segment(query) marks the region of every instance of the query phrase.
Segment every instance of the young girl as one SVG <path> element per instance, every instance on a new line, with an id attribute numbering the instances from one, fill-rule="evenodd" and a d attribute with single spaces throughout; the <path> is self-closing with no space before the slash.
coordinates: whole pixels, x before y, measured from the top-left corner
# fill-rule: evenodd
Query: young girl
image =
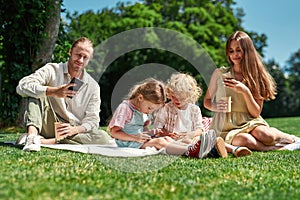
<path id="1" fill-rule="evenodd" d="M 204 100 L 204 106 L 208 109 L 215 112 L 212 123 L 212 128 L 220 135 L 224 138 L 227 143 L 239 146 L 245 146 L 253 150 L 262 151 L 281 149 L 281 145 L 299 142 L 300 140 L 298 137 L 284 133 L 275 128 L 269 126 L 268 124 L 260 115 L 262 111 L 264 100 L 270 100 L 275 98 L 276 92 L 276 84 L 271 76 L 266 69 L 259 54 L 256 50 L 250 37 L 245 32 L 237 31 L 230 36 L 226 44 L 226 56 L 231 66 L 227 68 L 223 67 L 215 70 L 211 78 L 210 84 Z M 231 96 L 231 112 L 224 112 L 227 105 L 221 98 L 225 96 Z M 224 74 L 226 74 L 224 80 L 220 77 Z"/>
<path id="2" fill-rule="evenodd" d="M 116 139 L 116 142 L 119 147 L 144 148 L 148 146 L 153 146 L 158 149 L 160 149 L 167 145 L 168 140 L 172 138 L 167 137 L 163 138 L 156 138 L 152 139 L 149 133 L 148 127 L 151 123 L 152 116 L 151 113 L 164 105 L 165 99 L 164 84 L 161 82 L 154 79 L 148 79 L 143 82 L 133 87 L 130 92 L 126 100 L 123 101 L 118 107 L 114 113 L 109 125 L 111 136 Z"/>
<path id="3" fill-rule="evenodd" d="M 196 80 L 191 76 L 187 74 L 182 73 L 178 73 L 172 75 L 168 81 L 166 88 L 166 92 L 168 97 L 171 101 L 161 108 L 157 114 L 154 124 L 154 128 L 161 130 L 161 135 L 167 135 L 178 141 L 181 141 L 185 143 L 191 143 L 193 139 L 198 139 L 199 135 L 203 134 L 202 116 L 200 108 L 195 104 L 196 102 L 202 94 L 202 90 L 197 84 Z M 226 144 L 227 149 L 235 150 L 234 155 L 238 157 L 243 156 L 250 155 L 251 151 L 247 148 L 243 147 L 238 148 L 228 144 Z M 221 155 L 226 157 L 228 155 Z"/>
<path id="4" fill-rule="evenodd" d="M 171 137 L 167 136 L 161 137 L 153 137 L 154 135 L 153 130 L 149 130 L 148 127 L 151 123 L 151 113 L 163 106 L 165 102 L 166 98 L 163 82 L 150 78 L 138 84 L 132 88 L 126 100 L 123 101 L 118 107 L 114 113 L 109 125 L 110 132 L 112 137 L 115 138 L 116 142 L 119 147 L 144 148 L 153 146 L 158 149 L 165 148 L 167 154 L 178 155 L 185 155 L 191 157 L 203 158 L 208 156 L 216 143 L 218 144 L 217 152 L 226 152 L 223 140 L 217 139 L 214 132 L 210 134 L 203 134 L 200 140 L 203 142 L 198 142 L 193 145 L 189 145 L 179 142 L 174 141 Z"/>

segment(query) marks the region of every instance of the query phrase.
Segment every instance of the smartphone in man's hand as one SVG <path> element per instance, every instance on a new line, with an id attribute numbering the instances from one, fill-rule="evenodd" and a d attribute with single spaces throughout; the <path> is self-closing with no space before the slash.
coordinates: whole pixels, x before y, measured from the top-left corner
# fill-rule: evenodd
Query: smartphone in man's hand
<path id="1" fill-rule="evenodd" d="M 71 83 L 75 83 L 76 85 L 75 86 L 71 86 L 68 88 L 69 90 L 78 91 L 83 84 L 83 83 L 84 82 L 79 79 L 75 77 L 71 80 L 70 84 Z M 67 97 L 71 98 L 73 97 L 69 96 Z"/>

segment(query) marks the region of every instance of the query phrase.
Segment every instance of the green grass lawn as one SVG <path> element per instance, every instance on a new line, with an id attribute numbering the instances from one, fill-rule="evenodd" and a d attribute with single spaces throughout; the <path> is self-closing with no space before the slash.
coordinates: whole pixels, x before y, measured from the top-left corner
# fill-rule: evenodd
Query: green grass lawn
<path id="1" fill-rule="evenodd" d="M 3 141 L 15 140 L 22 130 L 14 128 L 0 130 L 1 154 L 0 171 L 0 199 L 93 199 L 216 199 L 275 199 L 300 199 L 300 151 L 290 151 L 254 152 L 252 156 L 240 158 L 230 157 L 226 159 L 194 159 L 162 155 L 136 158 L 113 158 L 44 148 L 39 152 L 31 153 L 22 151 L 20 147 L 4 144 Z M 267 120 L 270 124 L 286 132 L 300 136 L 300 117 L 293 118 L 279 118 Z"/>

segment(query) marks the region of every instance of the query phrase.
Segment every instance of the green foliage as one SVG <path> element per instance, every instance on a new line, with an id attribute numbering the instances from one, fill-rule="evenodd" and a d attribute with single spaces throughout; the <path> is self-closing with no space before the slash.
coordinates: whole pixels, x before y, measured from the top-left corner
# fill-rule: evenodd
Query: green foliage
<path id="1" fill-rule="evenodd" d="M 68 60 L 69 56 L 69 51 L 67 51 L 71 48 L 72 44 L 72 40 L 71 42 L 67 33 L 67 27 L 68 27 L 67 23 L 61 20 L 58 35 L 58 39 L 57 39 L 53 54 L 53 58 L 52 60 L 54 63 L 65 62 Z"/>
<path id="2" fill-rule="evenodd" d="M 0 193 L 1 199 L 128 199 L 236 199 L 246 200 L 255 199 L 261 200 L 266 199 L 290 200 L 299 199 L 300 192 L 299 171 L 299 151 L 288 151 L 254 152 L 250 157 L 236 158 L 231 156 L 226 159 L 192 159 L 184 157 L 173 159 L 164 167 L 159 167 L 151 169 L 145 164 L 144 168 L 148 167 L 149 171 L 137 171 L 133 173 L 121 171 L 125 163 L 130 163 L 134 166 L 150 162 L 142 162 L 151 160 L 156 161 L 165 160 L 169 161 L 170 156 L 163 155 L 138 158 L 113 158 L 44 148 L 39 152 L 31 153 L 21 151 L 21 147 L 4 144 L 3 141 L 16 140 L 19 130 L 8 129 L 0 131 L 0 154 L 1 158 L 0 167 Z M 288 118 L 266 119 L 270 124 L 286 132 L 297 134 L 300 127 L 299 118 Z"/>
<path id="3" fill-rule="evenodd" d="M 235 7 L 235 1 L 231 0 L 218 0 L 214 1 L 206 0 L 202 1 L 192 0 L 182 0 L 178 1 L 168 0 L 145 0 L 140 3 L 131 4 L 119 3 L 114 9 L 105 9 L 96 13 L 89 11 L 80 15 L 76 12 L 71 16 L 69 15 L 71 21 L 68 35 L 74 39 L 81 34 L 87 35 L 92 38 L 96 45 L 117 34 L 130 29 L 145 27 L 159 27 L 174 30 L 184 34 L 198 42 L 207 52 L 217 67 L 228 65 L 225 55 L 225 43 L 229 35 L 237 30 L 245 30 L 241 25 L 244 14 L 243 9 Z M 195 77 L 206 92 L 207 84 L 190 63 L 183 59 L 178 55 L 159 50 L 142 49 L 131 52 L 121 56 L 109 65 L 99 81 L 102 91 L 101 124 L 104 126 L 111 115 L 111 94 L 117 81 L 127 72 L 134 67 L 147 63 L 160 63 L 171 67 L 182 72 L 188 72 Z M 270 73 L 275 79 L 278 85 L 278 94 L 275 101 L 266 102 L 262 115 L 267 117 L 282 116 L 296 116 L 300 113 L 298 109 L 292 110 L 300 104 L 297 96 L 300 96 L 296 88 L 300 88 L 297 83 L 297 75 L 284 78 L 283 70 L 279 67 L 273 69 L 274 62 L 267 63 Z M 251 31 L 247 31 L 252 39 L 258 51 L 263 57 L 264 53 L 263 49 L 267 46 L 267 36 L 264 34 L 260 34 Z M 198 102 L 204 115 L 210 116 L 212 114 L 203 107 L 203 96 Z M 274 106 L 284 108 L 274 111 Z M 297 63 L 294 58 L 293 63 Z M 295 64 L 295 69 L 298 69 Z"/>
<path id="4" fill-rule="evenodd" d="M 117 34 L 124 31 L 136 28 L 149 27 L 158 27 L 170 29 L 180 32 L 198 42 L 206 51 L 216 64 L 216 66 L 227 65 L 226 59 L 224 55 L 225 49 L 225 42 L 228 36 L 237 29 L 242 30 L 241 23 L 242 20 L 235 16 L 235 10 L 233 9 L 234 1 L 230 0 L 208 1 L 183 0 L 179 1 L 167 0 L 146 0 L 142 3 L 137 3 L 130 5 L 119 3 L 114 9 L 105 9 L 96 13 L 91 11 L 78 15 L 78 13 L 68 14 L 69 20 L 71 21 L 68 32 L 69 38 L 75 39 L 81 35 L 89 36 L 96 45 Z M 142 49 L 130 52 L 118 58 L 112 63 L 109 66 L 102 76 L 99 82 L 102 89 L 102 107 L 101 109 L 102 125 L 105 125 L 111 114 L 110 104 L 111 100 L 111 94 L 116 83 L 124 74 L 134 67 L 147 63 L 160 63 L 178 70 L 176 71 L 188 72 L 195 77 L 199 74 L 189 63 L 178 55 L 164 51 L 152 49 Z M 201 76 L 197 78 L 203 89 L 207 88 Z M 260 41 L 258 36 L 257 41 L 264 45 L 264 41 Z M 203 113 L 211 114 L 203 108 Z M 198 104 L 202 107 L 201 100 Z M 239 17 L 243 13 L 239 11 Z M 154 32 L 153 38 L 156 37 Z"/>
<path id="5" fill-rule="evenodd" d="M 268 62 L 266 66 L 268 70 L 274 79 L 277 85 L 277 92 L 276 99 L 264 103 L 264 108 L 262 114 L 264 117 L 293 116 L 291 112 L 292 108 L 290 103 L 288 102 L 292 101 L 294 101 L 288 97 L 293 94 L 291 92 L 289 89 L 288 80 L 285 76 L 281 68 L 279 68 L 277 63 L 273 60 L 272 60 Z M 276 109 L 276 111 L 273 109 L 276 107 L 281 109 Z"/>
<path id="6" fill-rule="evenodd" d="M 297 53 L 292 54 L 288 63 L 290 67 L 286 67 L 285 71 L 273 60 L 268 61 L 266 66 L 272 76 L 275 80 L 277 84 L 277 92 L 276 99 L 265 103 L 262 115 L 265 117 L 274 117 L 295 116 L 299 116 L 300 112 L 300 79 L 297 70 L 300 70 L 297 68 L 300 56 L 299 52 L 295 52 Z M 275 110 L 274 108 L 279 108 Z"/>
<path id="7" fill-rule="evenodd" d="M 43 0 L 35 1 L 31 0 L 13 1 L 0 0 L 0 3 L 2 7 L 0 17 L 1 25 L 0 34 L 1 44 L 0 53 L 3 57 L 3 62 L 0 66 L 1 78 L 0 91 L 1 89 L 0 102 L 0 121 L 3 123 L 8 123 L 15 122 L 19 112 L 20 101 L 21 97 L 16 94 L 15 89 L 20 78 L 31 73 L 34 69 L 31 68 L 35 56 L 42 39 L 47 34 L 44 32 L 45 26 L 45 21 L 50 17 L 46 11 L 48 0 Z"/>
<path id="8" fill-rule="evenodd" d="M 135 4 L 125 3 L 118 3 L 115 7 L 110 9 L 106 8 L 98 12 L 88 11 L 80 15 L 76 12 L 72 14 L 66 13 L 70 24 L 62 21 L 53 56 L 53 62 L 65 62 L 68 58 L 68 51 L 73 41 L 82 36 L 90 37 L 96 46 L 119 33 L 130 29 L 146 27 L 159 27 L 174 30 L 184 34 L 198 42 L 205 49 L 217 66 L 228 65 L 225 56 L 225 42 L 228 36 L 236 30 L 243 30 L 242 24 L 244 13 L 241 8 L 234 8 L 235 0 L 182 0 L 178 1 L 168 0 L 145 0 Z M 15 88 L 20 78 L 34 71 L 32 64 L 38 50 L 39 45 L 46 34 L 44 30 L 46 20 L 51 17 L 47 11 L 48 0 L 30 0 L 14 1 L 0 0 L 1 7 L 0 14 L 1 27 L 0 33 L 0 125 L 14 122 L 19 113 L 20 98 L 15 92 Z M 111 96 L 114 86 L 121 76 L 136 66 L 148 63 L 160 63 L 171 67 L 179 71 L 188 72 L 198 79 L 205 92 L 206 88 L 205 81 L 187 61 L 174 53 L 156 49 L 140 49 L 121 56 L 111 63 L 99 81 L 102 89 L 102 121 L 102 125 L 106 124 L 111 114 L 110 106 Z M 279 93 L 276 101 L 266 104 L 266 116 L 285 116 L 289 111 L 297 106 L 290 114 L 299 115 L 299 75 L 298 64 L 299 55 L 295 54 L 290 63 L 289 77 L 275 77 L 276 81 L 280 81 Z M 257 49 L 263 56 L 263 49 L 266 45 L 267 35 L 248 32 L 254 42 Z M 276 105 L 284 106 L 286 111 L 275 111 L 270 108 Z M 147 42 L 155 43 L 156 38 L 154 33 L 153 37 L 146 38 Z M 212 114 L 202 107 L 205 115 Z M 283 73 L 280 69 L 271 72 L 278 73 Z M 202 106 L 202 98 L 198 104 Z"/>
<path id="9" fill-rule="evenodd" d="M 294 114 L 299 115 L 300 111 L 300 49 L 291 55 L 289 60 L 288 61 L 288 67 L 286 67 L 287 72 L 290 86 L 289 88 L 291 92 L 286 95 L 289 99 L 290 101 L 288 102 L 290 107 L 292 107 L 291 112 L 292 110 Z"/>
<path id="10" fill-rule="evenodd" d="M 188 1 L 175 1 L 153 0 L 147 1 L 144 3 L 162 15 L 163 19 L 163 23 L 159 25 L 159 26 L 179 31 L 192 37 L 203 46 L 203 47 L 213 59 L 217 66 L 225 65 L 226 59 L 224 56 L 225 42 L 227 37 L 234 31 L 242 28 L 234 13 L 232 6 L 235 4 L 231 1 L 196 1 L 192 0 Z M 168 26 L 169 22 L 177 22 L 181 23 L 183 28 Z M 163 6 L 157 6 L 159 5 L 165 5 Z"/>

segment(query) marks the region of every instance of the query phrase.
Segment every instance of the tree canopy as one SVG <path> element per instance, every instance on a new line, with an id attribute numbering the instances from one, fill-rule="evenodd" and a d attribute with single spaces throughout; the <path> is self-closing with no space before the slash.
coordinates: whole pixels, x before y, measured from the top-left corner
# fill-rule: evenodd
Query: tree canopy
<path id="1" fill-rule="evenodd" d="M 68 35 L 74 39 L 82 35 L 89 37 L 93 40 L 96 45 L 119 33 L 136 28 L 151 27 L 158 27 L 177 31 L 191 38 L 199 43 L 205 50 L 217 66 L 227 65 L 225 54 L 225 43 L 228 36 L 236 30 L 244 30 L 241 25 L 243 14 L 243 10 L 234 8 L 235 2 L 232 0 L 218 0 L 214 1 L 206 0 L 202 1 L 192 0 L 183 0 L 179 1 L 167 0 L 146 0 L 142 3 L 129 4 L 123 3 L 119 3 L 116 7 L 109 9 L 104 9 L 95 13 L 91 11 L 80 14 L 76 12 L 68 15 L 70 23 Z M 102 111 L 101 115 L 103 124 L 106 124 L 111 114 L 110 104 L 112 92 L 117 81 L 127 72 L 136 66 L 139 66 L 146 63 L 158 63 L 170 66 L 178 71 L 187 72 L 193 75 L 205 91 L 207 86 L 199 73 L 183 58 L 173 53 L 157 49 L 140 49 L 126 54 L 116 59 L 106 70 L 99 81 L 102 89 Z M 266 44 L 266 38 L 264 34 L 260 35 L 254 32 L 249 33 L 252 37 L 260 52 Z M 198 103 L 205 114 L 210 115 L 210 112 L 206 111 L 202 105 L 202 98 Z"/>
<path id="2" fill-rule="evenodd" d="M 0 116 L 1 121 L 14 122 L 19 112 L 21 98 L 15 92 L 15 88 L 20 78 L 32 72 L 50 59 L 54 62 L 65 62 L 68 58 L 68 51 L 73 41 L 82 36 L 88 37 L 94 42 L 95 46 L 103 44 L 121 33 L 138 28 L 155 27 L 175 31 L 200 44 L 217 67 L 228 65 L 225 55 L 225 43 L 228 36 L 236 30 L 246 31 L 252 39 L 259 53 L 263 56 L 263 50 L 267 45 L 267 36 L 253 31 L 247 31 L 242 27 L 242 23 L 244 14 L 243 9 L 236 7 L 234 0 L 177 0 L 145 0 L 134 4 L 121 2 L 112 8 L 105 8 L 96 12 L 90 11 L 83 13 L 67 13 L 67 21 L 55 21 L 55 14 L 61 11 L 54 7 L 55 0 L 44 0 L 34 1 L 30 0 L 14 1 L 0 0 L 1 7 L 0 12 L 1 25 L 0 38 L 0 91 Z M 154 63 L 170 67 L 177 71 L 189 73 L 194 76 L 205 92 L 207 87 L 205 80 L 185 57 L 161 48 L 140 48 L 125 53 L 115 58 L 105 70 L 98 81 L 101 87 L 101 97 L 102 101 L 101 110 L 101 124 L 106 125 L 112 113 L 111 106 L 112 95 L 115 86 L 124 75 L 138 66 Z M 299 115 L 300 111 L 299 96 L 299 65 L 300 55 L 299 51 L 291 56 L 288 67 L 284 71 L 274 60 L 268 61 L 266 65 L 278 84 L 278 95 L 275 101 L 267 102 L 264 107 L 263 115 L 268 117 L 279 116 Z M 151 47 L 163 43 L 172 45 L 174 38 L 166 38 L 162 41 L 159 35 L 159 31 L 152 31 L 141 41 Z M 139 38 L 138 34 L 135 38 L 123 38 L 122 43 L 129 48 Z M 185 42 L 180 46 L 170 46 L 171 49 L 179 48 L 187 54 L 196 55 L 191 49 L 185 48 Z M 198 102 L 204 115 L 212 115 L 202 105 L 202 98 Z M 108 57 L 119 50 L 120 45 L 113 45 L 114 49 L 107 53 Z M 50 54 L 39 57 L 41 48 L 46 47 Z M 49 34 L 49 27 L 59 28 L 51 38 Z M 272 109 L 275 105 L 286 108 L 276 111 Z M 51 49 L 55 43 L 55 49 Z"/>
<path id="3" fill-rule="evenodd" d="M 0 0 L 1 9 L 0 22 L 1 20 L 0 38 L 1 46 L 0 51 L 0 55 L 2 55 L 0 69 L 1 73 L 0 84 L 0 118 L 3 123 L 15 122 L 20 112 L 20 107 L 21 97 L 16 94 L 15 90 L 19 80 L 24 76 L 29 74 L 42 65 L 51 60 L 54 47 L 57 36 L 60 19 L 60 2 L 56 0 L 41 0 L 35 1 L 31 0 L 13 1 Z"/>

